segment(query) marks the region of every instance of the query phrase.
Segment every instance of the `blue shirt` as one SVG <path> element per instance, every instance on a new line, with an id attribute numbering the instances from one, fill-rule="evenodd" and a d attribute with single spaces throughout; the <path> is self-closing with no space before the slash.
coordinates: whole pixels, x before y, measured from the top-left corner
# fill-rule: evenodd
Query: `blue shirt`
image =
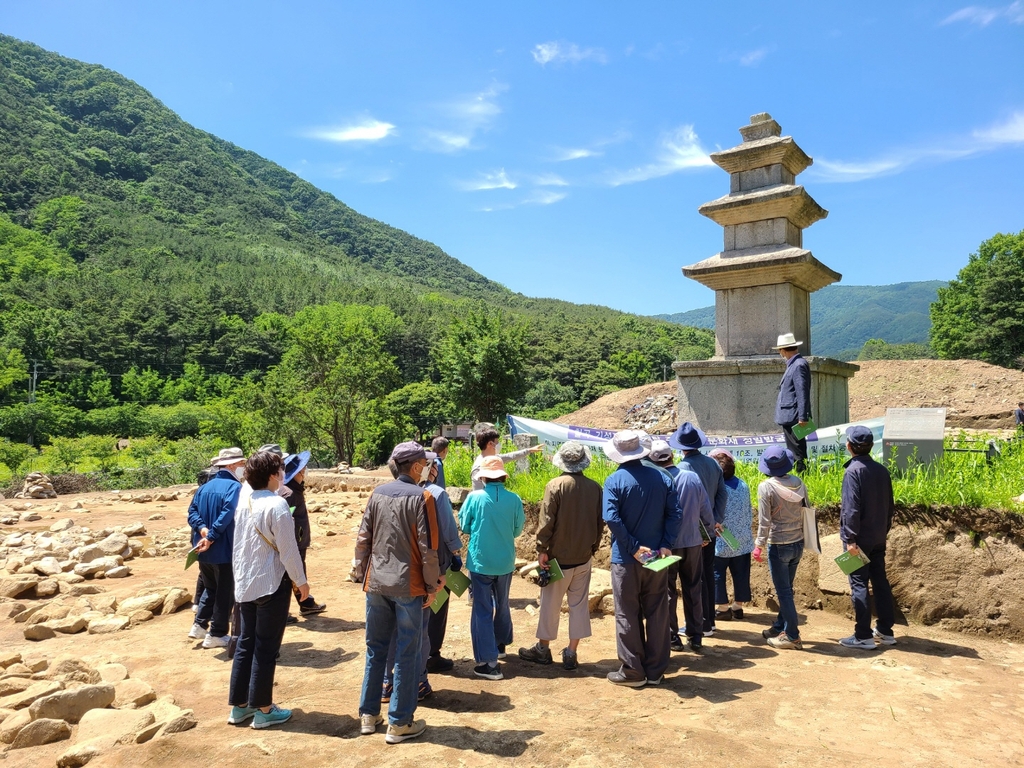
<path id="1" fill-rule="evenodd" d="M 438 548 L 439 569 L 442 575 L 450 567 L 453 553 L 461 549 L 462 544 L 459 534 L 450 499 L 445 489 L 436 484 L 426 483 L 423 487 L 430 492 L 434 499 L 436 515 L 440 540 Z"/>
<path id="2" fill-rule="evenodd" d="M 502 482 L 487 482 L 484 488 L 470 493 L 461 507 L 459 521 L 461 530 L 469 536 L 465 565 L 470 572 L 485 575 L 497 576 L 512 573 L 515 565 L 515 548 L 514 539 L 521 534 L 525 524 L 525 517 L 522 502 L 519 496 L 505 488 Z"/>
<path id="3" fill-rule="evenodd" d="M 703 522 L 709 534 L 713 533 L 715 522 L 710 501 L 700 477 L 684 464 L 677 473 L 674 482 L 674 490 L 681 515 L 681 522 L 679 532 L 672 547 L 674 549 L 700 546 L 703 541 L 698 522 Z"/>
<path id="4" fill-rule="evenodd" d="M 446 488 L 445 474 L 443 461 L 439 458 L 435 458 L 434 462 L 437 468 L 437 473 L 435 479 L 435 484 L 442 489 Z"/>
<path id="5" fill-rule="evenodd" d="M 208 550 L 198 555 L 199 562 L 214 564 L 231 563 L 235 522 L 234 518 L 235 510 L 241 488 L 241 484 L 232 472 L 222 468 L 211 480 L 199 487 L 194 495 L 188 511 L 188 521 L 192 531 L 192 546 L 196 546 L 202 538 L 200 532 L 203 527 L 208 529 L 207 539 L 212 543 Z"/>
<path id="6" fill-rule="evenodd" d="M 712 505 L 715 522 L 723 523 L 724 519 L 727 494 L 723 473 L 720 466 L 716 460 L 699 452 L 686 452 L 680 464 L 687 466 L 700 477 Z M 713 526 L 708 532 L 712 537 L 716 536 Z"/>
<path id="7" fill-rule="evenodd" d="M 603 518 L 612 535 L 612 563 L 621 564 L 629 562 L 641 545 L 655 551 L 661 548 L 671 549 L 679 533 L 680 512 L 668 473 L 642 464 L 639 459 L 623 463 L 605 482 L 603 493 Z"/>

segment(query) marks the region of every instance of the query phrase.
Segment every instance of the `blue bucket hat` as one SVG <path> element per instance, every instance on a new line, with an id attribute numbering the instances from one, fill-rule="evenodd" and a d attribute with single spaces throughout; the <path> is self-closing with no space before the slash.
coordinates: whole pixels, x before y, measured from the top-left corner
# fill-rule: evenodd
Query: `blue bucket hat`
<path id="1" fill-rule="evenodd" d="M 795 462 L 795 457 L 793 453 L 781 445 L 776 445 L 768 448 L 762 455 L 759 461 L 759 468 L 762 473 L 769 476 L 778 477 L 782 477 L 789 473 Z"/>
<path id="2" fill-rule="evenodd" d="M 307 450 L 299 453 L 288 456 L 285 462 L 285 484 L 289 483 L 300 472 L 306 467 L 312 454 Z"/>
<path id="3" fill-rule="evenodd" d="M 846 432 L 846 436 L 847 440 L 852 446 L 860 448 L 872 446 L 874 441 L 873 434 L 869 428 L 860 425 L 856 425 L 848 428 Z"/>
<path id="4" fill-rule="evenodd" d="M 691 424 L 690 422 L 684 422 L 677 430 L 668 441 L 671 447 L 681 450 L 697 450 L 708 444 L 705 433 Z"/>

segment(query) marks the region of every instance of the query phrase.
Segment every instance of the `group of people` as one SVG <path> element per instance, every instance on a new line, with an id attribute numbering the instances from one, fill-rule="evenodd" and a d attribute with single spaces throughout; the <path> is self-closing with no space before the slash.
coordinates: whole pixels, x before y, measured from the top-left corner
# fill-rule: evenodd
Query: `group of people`
<path id="1" fill-rule="evenodd" d="M 228 648 L 233 662 L 229 694 L 229 724 L 251 723 L 252 728 L 265 728 L 289 720 L 292 712 L 273 703 L 273 688 L 276 664 L 286 624 L 297 619 L 290 617 L 288 607 L 294 594 L 301 616 L 313 616 L 327 609 L 311 596 L 305 568 L 306 552 L 310 544 L 310 525 L 304 497 L 304 480 L 310 452 L 288 455 L 277 444 L 267 444 L 247 458 L 239 447 L 222 449 L 211 461 L 212 477 L 207 476 L 194 495 L 187 513 L 199 569 L 194 609 L 196 617 L 187 637 L 202 641 L 202 649 Z"/>
<path id="2" fill-rule="evenodd" d="M 702 430 L 685 422 L 667 442 L 630 430 L 616 433 L 602 450 L 619 467 L 600 485 L 583 474 L 591 462 L 587 448 L 574 440 L 561 444 L 551 460 L 562 473 L 546 485 L 535 538 L 540 598 L 535 644 L 518 650 L 520 660 L 551 665 L 563 600 L 568 604 L 568 643 L 561 651 L 561 665 L 569 671 L 578 667 L 580 641 L 592 635 L 588 600 L 593 556 L 600 550 L 605 525 L 611 533 L 611 574 L 619 668 L 606 675 L 610 683 L 635 688 L 662 683 L 674 649 L 700 651 L 704 637 L 714 635 L 718 621 L 740 619 L 749 600 L 751 559 L 767 563 L 780 607 L 773 624 L 762 633 L 770 645 L 781 650 L 802 648 L 792 586 L 802 554 L 809 501 L 803 481 L 792 473 L 797 457 L 782 445 L 767 448 L 758 465 L 766 480 L 759 484 L 756 537 L 749 489 L 736 475 L 732 456 L 724 451 L 700 452 L 707 442 Z M 433 662 L 451 666 L 426 634 L 437 604 L 446 605 L 446 575 L 457 569 L 449 555 L 459 538 L 448 533 L 455 524 L 468 538 L 465 562 L 472 590 L 471 631 L 475 677 L 502 680 L 501 663 L 514 636 L 508 599 L 515 562 L 515 541 L 525 524 L 522 500 L 505 487 L 505 462 L 521 458 L 525 452 L 498 453 L 498 433 L 489 427 L 475 436 L 482 453 L 472 467 L 475 490 L 467 496 L 456 518 L 445 490 L 433 483 L 440 457 L 412 441 L 396 446 L 391 457 L 395 481 L 377 487 L 370 498 L 358 534 L 353 575 L 366 593 L 366 658 L 359 710 L 361 734 L 374 734 L 383 722 L 382 704 L 389 703 L 385 742 L 394 744 L 422 735 L 427 723 L 415 717 L 416 703 L 432 693 L 426 678 Z M 855 633 L 839 643 L 864 650 L 895 643 L 891 592 L 885 573 L 885 539 L 895 511 L 889 472 L 871 458 L 872 431 L 856 425 L 848 430 L 840 535 L 850 554 L 863 555 L 865 565 L 850 576 L 856 620 Z M 872 628 L 868 584 L 873 591 L 878 621 Z M 676 603 L 682 597 L 684 625 L 678 626 Z M 732 575 L 732 600 L 726 579 Z M 677 464 L 673 448 L 683 453 Z"/>

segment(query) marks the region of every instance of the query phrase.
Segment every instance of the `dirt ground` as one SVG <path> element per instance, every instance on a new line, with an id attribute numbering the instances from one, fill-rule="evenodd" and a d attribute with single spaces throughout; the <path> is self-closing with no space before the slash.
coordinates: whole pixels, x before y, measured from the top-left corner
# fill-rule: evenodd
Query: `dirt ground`
<path id="1" fill-rule="evenodd" d="M 69 651 L 87 660 L 120 660 L 132 674 L 196 713 L 200 723 L 196 729 L 138 746 L 121 747 L 92 761 L 91 766 L 300 765 L 430 765 L 617 766 L 640 762 L 652 766 L 679 764 L 818 766 L 856 761 L 905 766 L 1014 766 L 1024 761 L 1024 745 L 1019 726 L 1024 710 L 1024 648 L 1020 645 L 915 625 L 897 627 L 898 646 L 874 652 L 844 650 L 835 640 L 852 632 L 851 620 L 819 610 L 802 611 L 804 651 L 774 651 L 759 635 L 771 618 L 763 604 L 749 609 L 745 620 L 721 624 L 719 633 L 705 641 L 705 655 L 674 654 L 664 685 L 635 691 L 609 685 L 604 674 L 617 668 L 613 618 L 594 618 L 592 637 L 581 644 L 579 670 L 532 666 L 509 655 L 503 682 L 473 678 L 468 604 L 453 600 L 445 653 L 458 661 L 452 674 L 431 676 L 435 692 L 417 711 L 429 724 L 422 738 L 396 746 L 385 745 L 382 731 L 371 737 L 358 736 L 357 708 L 363 668 L 364 597 L 358 586 L 346 582 L 358 516 L 318 526 L 314 513 L 314 544 L 309 556 L 309 576 L 316 598 L 329 604 L 328 612 L 287 628 L 277 673 L 276 701 L 295 710 L 291 723 L 259 732 L 225 724 L 230 663 L 223 651 L 204 650 L 186 637 L 193 615 L 186 609 L 111 635 L 73 635 L 30 644 L 21 637 L 22 625 L 0 620 L 0 648 L 55 655 Z M 96 528 L 132 522 L 161 511 L 167 520 L 146 522 L 150 535 L 181 527 L 188 500 L 158 505 L 95 502 L 110 495 L 86 494 L 60 498 L 66 506 L 81 498 L 91 512 L 75 522 Z M 196 570 L 184 571 L 181 557 L 132 560 L 133 576 L 100 584 L 120 596 L 134 594 L 148 579 L 193 588 Z M 516 577 L 511 593 L 517 646 L 531 644 L 537 620 L 525 610 L 537 597 L 537 588 Z M 3 753 L 5 766 L 52 767 L 69 742 Z M 310 495 L 310 501 L 347 501 L 356 509 L 366 501 L 353 494 Z M 44 519 L 25 528 L 44 531 L 52 522 L 45 503 L 38 504 Z"/>
<path id="2" fill-rule="evenodd" d="M 947 426 L 953 428 L 1012 429 L 1015 403 L 1024 398 L 1024 372 L 970 360 L 915 360 L 911 361 L 869 361 L 857 363 L 861 368 L 849 382 L 851 421 L 883 416 L 887 407 L 947 407 Z M 607 429 L 623 429 L 627 410 L 649 398 L 676 392 L 674 379 L 667 382 L 614 392 L 557 421 L 561 423 Z"/>

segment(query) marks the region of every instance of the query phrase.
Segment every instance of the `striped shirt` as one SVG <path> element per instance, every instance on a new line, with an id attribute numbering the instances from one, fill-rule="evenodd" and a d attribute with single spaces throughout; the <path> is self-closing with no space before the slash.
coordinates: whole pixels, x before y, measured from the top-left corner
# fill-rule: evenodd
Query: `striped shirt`
<path id="1" fill-rule="evenodd" d="M 233 567 L 236 603 L 250 602 L 275 592 L 279 588 L 286 571 L 295 585 L 307 583 L 295 537 L 294 526 L 287 502 L 269 490 L 259 490 L 241 496 L 235 515 L 235 532 L 233 554 Z"/>

